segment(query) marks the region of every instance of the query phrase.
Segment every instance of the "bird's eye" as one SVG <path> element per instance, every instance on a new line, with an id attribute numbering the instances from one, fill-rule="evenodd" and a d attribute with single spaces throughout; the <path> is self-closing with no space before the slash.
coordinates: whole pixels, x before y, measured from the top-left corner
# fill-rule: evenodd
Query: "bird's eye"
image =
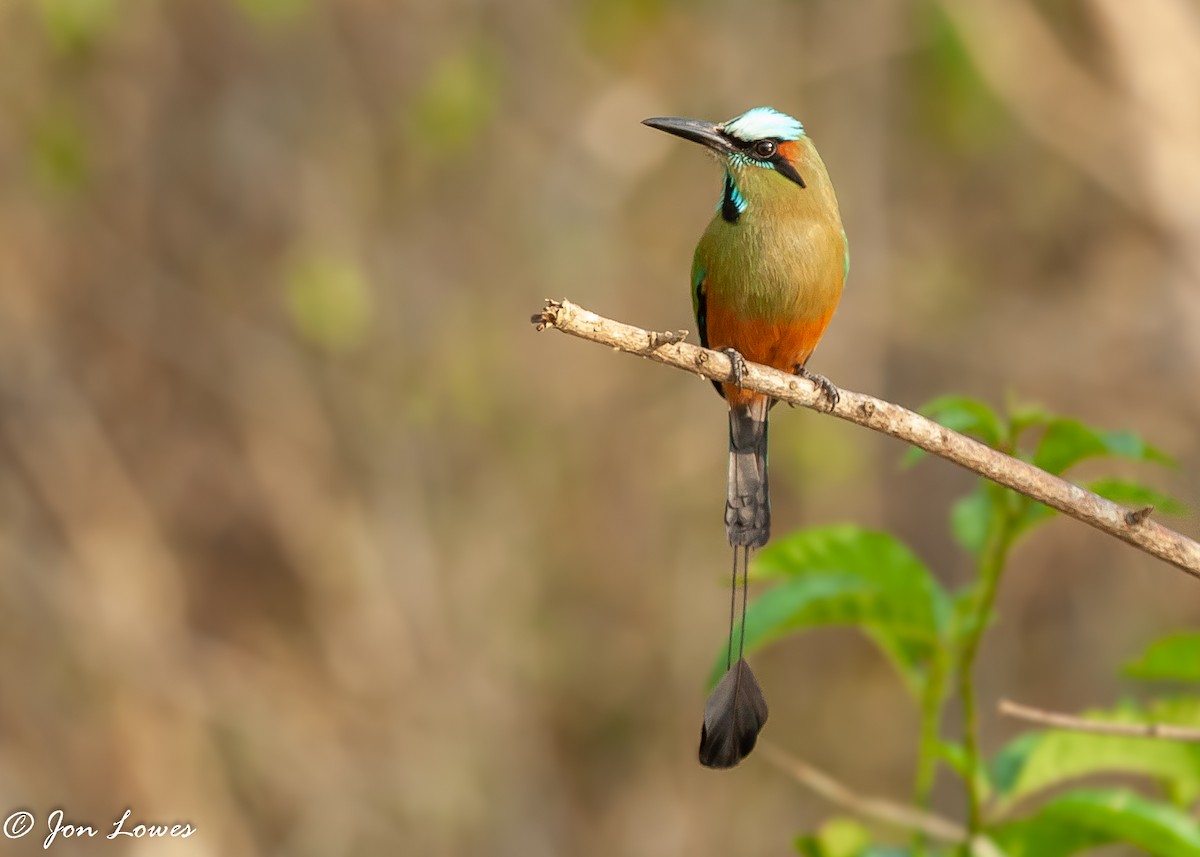
<path id="1" fill-rule="evenodd" d="M 777 147 L 775 141 L 768 139 L 763 139 L 754 143 L 753 148 L 753 152 L 755 156 L 761 159 L 770 159 L 776 152 Z"/>

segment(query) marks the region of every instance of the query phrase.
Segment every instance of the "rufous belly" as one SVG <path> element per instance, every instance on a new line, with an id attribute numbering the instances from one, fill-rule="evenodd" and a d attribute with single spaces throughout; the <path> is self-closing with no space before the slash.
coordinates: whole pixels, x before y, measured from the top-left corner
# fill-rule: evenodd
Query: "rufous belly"
<path id="1" fill-rule="evenodd" d="M 763 319 L 743 319 L 710 303 L 707 314 L 707 336 L 709 347 L 718 350 L 734 348 L 749 362 L 764 364 L 788 373 L 794 373 L 804 366 L 822 337 L 833 315 L 833 309 L 821 316 L 803 320 L 770 321 Z M 723 389 L 730 406 L 745 404 L 761 394 L 743 390 L 731 384 L 724 384 Z"/>

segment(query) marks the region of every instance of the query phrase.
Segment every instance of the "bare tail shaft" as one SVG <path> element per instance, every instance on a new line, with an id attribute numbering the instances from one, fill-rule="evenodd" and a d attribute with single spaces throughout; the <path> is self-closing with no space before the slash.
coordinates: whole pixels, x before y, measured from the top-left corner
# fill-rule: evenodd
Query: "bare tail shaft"
<path id="1" fill-rule="evenodd" d="M 767 470 L 767 416 L 769 401 L 766 397 L 753 399 L 749 404 L 730 407 L 728 491 L 725 520 L 730 545 L 742 545 L 755 548 L 765 545 L 769 538 L 770 522 L 770 509 Z"/>

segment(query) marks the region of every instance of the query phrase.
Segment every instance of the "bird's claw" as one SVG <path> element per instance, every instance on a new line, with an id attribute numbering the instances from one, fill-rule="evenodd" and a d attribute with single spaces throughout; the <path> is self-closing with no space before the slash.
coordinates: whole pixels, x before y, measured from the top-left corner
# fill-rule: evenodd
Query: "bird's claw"
<path id="1" fill-rule="evenodd" d="M 732 366 L 731 371 L 733 384 L 741 389 L 744 377 L 747 370 L 747 365 L 743 356 L 735 349 L 731 347 L 721 350 L 730 360 Z"/>
<path id="2" fill-rule="evenodd" d="M 822 375 L 808 371 L 804 366 L 798 366 L 795 374 L 814 383 L 820 388 L 822 396 L 828 405 L 827 412 L 832 412 L 840 401 L 840 394 L 837 388 L 829 379 Z"/>

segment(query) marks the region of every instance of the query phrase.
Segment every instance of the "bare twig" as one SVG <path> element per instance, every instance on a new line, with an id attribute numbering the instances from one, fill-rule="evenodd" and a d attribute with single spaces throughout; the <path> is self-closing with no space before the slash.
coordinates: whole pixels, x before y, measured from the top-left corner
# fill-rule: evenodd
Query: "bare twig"
<path id="1" fill-rule="evenodd" d="M 1001 714 L 1029 722 L 1061 729 L 1117 736 L 1164 739 L 1185 742 L 1200 742 L 1200 729 L 1156 722 L 1142 723 L 1131 723 L 1100 721 L 1045 710 L 1001 699 L 998 707 Z"/>
<path id="2" fill-rule="evenodd" d="M 808 380 L 753 363 L 747 363 L 741 386 L 786 402 L 825 412 L 907 442 L 1045 504 L 1174 565 L 1193 576 L 1200 577 L 1200 544 L 1147 518 L 1021 460 L 1011 457 L 895 404 L 844 389 L 831 412 L 820 386 Z M 728 355 L 701 347 L 597 315 L 567 301 L 547 301 L 545 309 L 531 320 L 539 330 L 548 327 L 720 381 L 732 382 L 732 366 Z"/>
<path id="3" fill-rule="evenodd" d="M 791 755 L 769 742 L 760 742 L 760 752 L 773 766 L 792 777 L 795 781 L 829 802 L 851 811 L 865 818 L 905 830 L 918 831 L 938 841 L 957 843 L 962 841 L 968 836 L 965 828 L 949 819 L 885 799 L 860 795 L 822 771 Z"/>

